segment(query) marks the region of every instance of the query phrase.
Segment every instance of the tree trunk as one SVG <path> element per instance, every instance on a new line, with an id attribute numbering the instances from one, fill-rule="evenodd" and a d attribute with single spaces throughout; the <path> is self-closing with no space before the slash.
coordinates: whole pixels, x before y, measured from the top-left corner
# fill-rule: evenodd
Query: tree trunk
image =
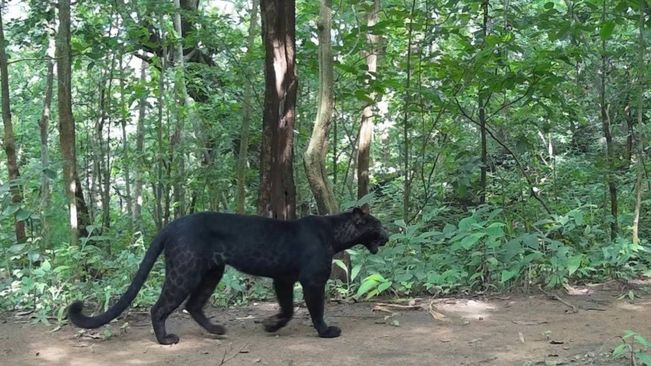
<path id="1" fill-rule="evenodd" d="M 618 212 L 617 189 L 613 174 L 615 168 L 614 155 L 614 149 L 610 122 L 609 107 L 606 101 L 607 56 L 606 53 L 606 38 L 603 36 L 601 47 L 600 89 L 599 90 L 600 94 L 599 99 L 602 128 L 606 142 L 606 152 L 607 166 L 606 181 L 609 193 L 611 210 L 610 224 L 611 230 L 611 239 L 616 239 L 618 232 Z M 607 6 L 607 1 L 603 0 L 602 15 L 602 23 L 606 22 Z"/>
<path id="2" fill-rule="evenodd" d="M 248 158 L 249 133 L 251 118 L 251 113 L 253 98 L 253 93 L 252 86 L 249 85 L 245 87 L 243 105 L 243 110 L 242 123 L 240 135 L 240 142 L 237 166 L 237 184 L 236 213 L 245 214 L 246 189 L 246 177 Z M 252 58 L 255 41 L 255 35 L 257 26 L 258 10 L 258 0 L 251 0 L 251 8 L 249 30 L 248 36 L 246 57 L 248 61 Z"/>
<path id="3" fill-rule="evenodd" d="M 480 172 L 479 203 L 483 205 L 486 201 L 487 177 L 488 162 L 487 149 L 486 123 L 485 102 L 482 93 L 483 91 L 480 85 L 478 88 L 478 108 L 479 112 L 480 134 L 481 165 Z M 489 0 L 484 0 L 482 3 L 482 11 L 483 15 L 482 24 L 482 32 L 483 40 L 486 39 L 488 31 L 487 27 L 488 25 L 488 16 Z"/>
<path id="4" fill-rule="evenodd" d="M 332 119 L 334 105 L 333 86 L 333 63 L 331 41 L 332 15 L 332 0 L 321 0 L 320 9 L 320 17 L 317 24 L 319 44 L 319 51 L 318 55 L 319 67 L 318 107 L 310 141 L 304 156 L 304 164 L 309 185 L 315 198 L 319 214 L 323 215 L 336 213 L 339 209 L 327 175 L 325 163 L 327 148 L 328 135 Z"/>
<path id="5" fill-rule="evenodd" d="M 49 129 L 54 77 L 54 38 L 49 41 L 47 56 L 47 71 L 45 93 L 43 108 L 39 121 L 41 165 L 43 169 L 49 169 L 49 151 L 48 147 Z M 47 213 L 48 215 L 50 204 L 50 179 L 44 170 L 41 175 L 41 201 L 40 205 L 41 215 L 41 231 L 42 241 L 45 245 L 45 247 L 49 247 L 50 237 L 50 231 Z"/>
<path id="6" fill-rule="evenodd" d="M 411 156 L 410 137 L 409 110 L 411 102 L 411 61 L 413 34 L 413 27 L 416 3 L 416 0 L 412 1 L 408 31 L 407 56 L 407 62 L 405 96 L 403 118 L 403 140 L 404 154 L 403 152 L 404 165 L 403 172 L 405 181 L 403 195 L 403 219 L 405 222 L 409 222 L 410 203 L 411 197 L 412 170 L 410 162 Z"/>
<path id="7" fill-rule="evenodd" d="M 138 115 L 136 131 L 136 163 L 133 202 L 133 220 L 135 230 L 142 232 L 143 229 L 141 219 L 141 215 L 143 200 L 142 196 L 143 186 L 143 171 L 145 166 L 144 161 L 144 123 L 147 106 L 147 93 L 143 92 L 138 101 Z M 146 80 L 146 75 L 147 65 L 144 61 L 141 63 L 140 76 L 140 84 L 145 86 Z"/>
<path id="8" fill-rule="evenodd" d="M 9 80 L 6 51 L 2 16 L 0 15 L 0 66 L 2 107 L 2 116 L 4 128 L 4 147 L 7 157 L 8 178 L 10 182 L 10 189 L 12 200 L 12 205 L 17 208 L 23 205 L 22 188 L 18 181 L 20 174 L 17 159 L 16 147 L 14 138 L 12 118 L 10 107 Z M 14 227 L 17 243 L 25 242 L 27 238 L 25 228 L 25 222 L 14 216 L 15 222 Z"/>
<path id="9" fill-rule="evenodd" d="M 113 78 L 115 70 L 115 61 L 118 56 L 115 52 L 112 57 L 109 71 L 107 84 L 101 106 L 101 123 L 98 129 L 98 139 L 100 147 L 104 145 L 100 150 L 100 169 L 102 177 L 102 228 L 110 228 L 111 224 L 110 219 L 111 185 L 111 138 L 112 116 L 111 112 L 112 106 L 112 90 Z M 105 139 L 103 138 L 104 128 L 106 128 Z"/>
<path id="10" fill-rule="evenodd" d="M 324 215 L 337 213 L 339 208 L 327 175 L 325 162 L 326 160 L 328 136 L 332 120 L 334 105 L 334 68 L 331 41 L 332 15 L 332 0 L 320 0 L 320 15 L 317 23 L 319 46 L 318 56 L 319 64 L 318 106 L 311 137 L 306 151 L 304 155 L 304 165 L 308 182 L 315 199 L 319 214 Z M 347 272 L 335 265 L 332 269 L 332 279 L 340 279 L 344 283 L 348 281 Z M 335 259 L 342 260 L 347 268 L 350 268 L 350 258 L 344 251 L 335 255 Z"/>
<path id="11" fill-rule="evenodd" d="M 125 197 L 128 214 L 131 220 L 131 228 L 133 229 L 134 225 L 133 216 L 133 201 L 131 193 L 131 179 L 130 168 L 131 164 L 128 146 L 126 127 L 127 123 L 127 116 L 122 111 L 125 106 L 125 101 L 124 78 L 120 77 L 119 81 L 120 95 L 120 116 L 122 132 L 122 149 L 123 159 L 122 166 L 124 171 L 125 189 Z M 123 69 L 122 61 L 123 55 L 120 56 L 119 67 L 120 73 L 122 73 Z"/>
<path id="12" fill-rule="evenodd" d="M 638 79 L 637 102 L 637 125 L 638 131 L 637 142 L 639 154 L 638 159 L 638 169 L 635 187 L 635 205 L 632 229 L 632 242 L 639 245 L 639 224 L 642 201 L 642 195 L 644 187 L 642 180 L 645 173 L 644 161 L 645 147 L 644 149 L 645 135 L 645 127 L 643 123 L 644 94 L 646 65 L 645 60 L 646 48 L 645 37 L 645 1 L 640 2 L 638 46 Z"/>
<path id="13" fill-rule="evenodd" d="M 174 56 L 176 64 L 180 77 L 175 78 L 175 88 L 177 104 L 175 109 L 177 122 L 170 143 L 171 161 L 176 173 L 174 188 L 174 200 L 175 204 L 174 217 L 177 218 L 185 215 L 185 202 L 186 192 L 185 187 L 186 183 L 185 178 L 185 154 L 183 147 L 185 141 L 184 132 L 187 113 L 186 109 L 191 108 L 190 102 L 185 82 L 185 76 L 183 50 L 183 32 L 180 12 L 181 8 L 180 0 L 174 0 L 175 9 L 174 20 L 175 31 L 178 38 Z"/>
<path id="14" fill-rule="evenodd" d="M 295 66 L 295 0 L 261 0 L 261 15 L 265 53 L 265 97 L 263 123 L 263 146 L 269 146 L 269 151 L 263 149 L 262 153 L 270 155 L 261 157 L 261 177 L 259 210 L 262 215 L 279 219 L 294 219 L 296 214 L 296 192 L 293 175 L 293 129 L 294 129 L 297 82 Z"/>
<path id="15" fill-rule="evenodd" d="M 156 161 L 157 159 L 157 172 L 155 180 L 152 183 L 155 200 L 154 221 L 159 232 L 166 223 L 164 208 L 164 200 L 168 199 L 168 193 L 167 186 L 164 181 L 165 160 L 164 153 L 163 123 L 165 98 L 165 81 L 167 50 L 164 48 L 161 63 L 158 84 L 157 112 L 156 129 L 157 144 L 158 146 Z M 161 37 L 165 37 L 162 20 L 160 25 L 161 33 Z"/>
<path id="16" fill-rule="evenodd" d="M 83 198 L 83 194 L 77 173 L 75 148 L 76 144 L 74 118 L 72 112 L 71 87 L 71 56 L 70 42 L 71 38 L 70 29 L 70 0 L 59 0 L 58 4 L 59 14 L 59 25 L 56 43 L 57 72 L 59 124 L 59 134 L 64 170 L 63 178 L 68 199 L 71 245 L 78 245 L 80 235 L 86 235 L 86 226 L 88 222 L 88 209 Z"/>
<path id="17" fill-rule="evenodd" d="M 374 124 L 373 117 L 373 107 L 375 102 L 365 104 L 362 112 L 357 155 L 357 198 L 360 199 L 369 193 L 369 178 L 370 150 L 373 134 L 373 128 Z M 375 79 L 375 74 L 377 70 L 378 49 L 379 37 L 369 30 L 367 33 L 367 39 L 370 49 L 366 54 L 367 68 L 371 78 Z M 367 27 L 370 28 L 377 24 L 379 18 L 380 0 L 373 0 L 373 7 L 367 16 Z M 370 98 L 375 99 L 375 93 L 371 93 Z"/>

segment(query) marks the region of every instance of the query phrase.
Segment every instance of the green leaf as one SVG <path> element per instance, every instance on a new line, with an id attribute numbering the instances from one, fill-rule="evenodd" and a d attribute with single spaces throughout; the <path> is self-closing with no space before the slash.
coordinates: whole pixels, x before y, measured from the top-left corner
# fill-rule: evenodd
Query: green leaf
<path id="1" fill-rule="evenodd" d="M 453 236 L 456 230 L 456 226 L 452 224 L 448 223 L 447 222 L 443 229 L 443 233 L 447 239 Z"/>
<path id="2" fill-rule="evenodd" d="M 356 277 L 357 277 L 361 269 L 361 264 L 356 264 L 352 269 L 350 277 L 352 282 Z"/>
<path id="3" fill-rule="evenodd" d="M 642 345 L 647 348 L 651 348 L 651 345 L 648 340 L 644 337 L 640 335 L 636 335 L 635 334 L 634 339 L 638 344 Z"/>
<path id="4" fill-rule="evenodd" d="M 635 355 L 640 362 L 646 366 L 651 366 L 651 356 L 648 354 L 647 353 L 638 351 L 638 352 L 635 353 Z"/>
<path id="5" fill-rule="evenodd" d="M 57 174 L 55 173 L 57 172 L 49 168 L 44 168 L 42 171 L 43 174 L 48 178 L 52 180 L 56 179 Z"/>
<path id="6" fill-rule="evenodd" d="M 31 215 L 31 211 L 26 210 L 22 208 L 20 208 L 16 213 L 16 220 L 19 221 L 24 221 L 28 219 Z"/>
<path id="7" fill-rule="evenodd" d="M 26 246 L 26 244 L 16 244 L 9 247 L 9 251 L 15 254 L 17 254 L 23 251 L 23 250 Z"/>
<path id="8" fill-rule="evenodd" d="M 347 267 L 343 261 L 338 259 L 334 259 L 333 262 L 334 264 L 346 272 L 347 275 L 348 273 L 348 269 Z"/>
<path id="9" fill-rule="evenodd" d="M 485 236 L 485 233 L 481 232 L 483 233 L 474 233 L 467 236 L 462 240 L 461 240 L 460 244 L 465 250 L 469 249 L 473 246 L 484 236 Z"/>
<path id="10" fill-rule="evenodd" d="M 552 2 L 548 2 L 544 4 L 544 9 L 549 10 L 553 9 L 554 7 L 554 3 Z"/>
<path id="11" fill-rule="evenodd" d="M 580 267 L 583 257 L 584 256 L 580 254 L 569 258 L 568 263 L 568 269 L 569 275 L 572 275 Z"/>
<path id="12" fill-rule="evenodd" d="M 11 204 L 6 206 L 2 213 L 2 216 L 8 216 L 12 215 L 17 212 L 20 208 L 20 206 L 16 205 L 11 205 Z"/>
<path id="13" fill-rule="evenodd" d="M 517 271 L 505 270 L 504 269 L 501 273 L 501 277 L 500 282 L 503 283 L 507 282 L 508 281 L 517 275 L 518 273 Z"/>
<path id="14" fill-rule="evenodd" d="M 49 260 L 46 259 L 41 265 L 41 269 L 45 272 L 49 272 L 51 269 L 51 265 L 49 261 Z"/>
<path id="15" fill-rule="evenodd" d="M 392 283 L 391 281 L 387 281 L 382 283 L 377 287 L 378 293 L 379 293 L 383 292 L 390 287 L 391 287 Z"/>
<path id="16" fill-rule="evenodd" d="M 612 21 L 606 21 L 601 24 L 600 35 L 601 39 L 604 40 L 608 39 L 612 34 L 614 30 L 616 24 Z"/>
<path id="17" fill-rule="evenodd" d="M 500 222 L 494 222 L 487 227 L 486 231 L 489 236 L 493 238 L 497 238 L 502 237 L 504 236 L 504 232 L 502 228 L 506 225 L 505 224 Z"/>
<path id="18" fill-rule="evenodd" d="M 376 288 L 382 282 L 387 282 L 379 273 L 374 273 L 365 278 L 359 288 L 356 295 L 358 298 L 372 290 Z"/>
<path id="19" fill-rule="evenodd" d="M 625 343 L 623 343 L 614 348 L 614 349 L 612 352 L 613 357 L 615 358 L 619 358 L 626 354 L 629 348 L 629 345 Z"/>
<path id="20" fill-rule="evenodd" d="M 476 223 L 476 222 L 475 218 L 471 216 L 472 217 L 467 217 L 461 220 L 460 221 L 458 226 L 459 228 L 459 230 L 466 231 L 471 228 L 472 224 Z"/>
<path id="21" fill-rule="evenodd" d="M 373 103 L 374 101 L 367 93 L 360 89 L 359 89 L 354 92 L 356 98 L 361 101 L 364 102 L 369 103 Z"/>

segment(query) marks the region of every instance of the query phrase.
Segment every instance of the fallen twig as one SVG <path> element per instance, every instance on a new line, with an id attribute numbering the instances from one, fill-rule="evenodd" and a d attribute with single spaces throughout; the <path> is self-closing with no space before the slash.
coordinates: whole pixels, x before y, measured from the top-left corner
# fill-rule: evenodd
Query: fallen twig
<path id="1" fill-rule="evenodd" d="M 535 325 L 546 324 L 549 322 L 542 320 L 544 321 L 526 321 L 516 320 L 512 320 L 512 323 L 520 325 Z"/>
<path id="2" fill-rule="evenodd" d="M 390 303 L 376 303 L 376 306 L 378 306 L 390 308 L 395 308 L 403 310 L 419 310 L 423 309 L 423 306 L 419 305 L 405 305 Z"/>
<path id="3" fill-rule="evenodd" d="M 446 316 L 443 314 L 433 309 L 435 309 L 434 301 L 430 301 L 429 306 L 428 312 L 434 319 L 442 321 L 446 320 Z"/>
<path id="4" fill-rule="evenodd" d="M 566 301 L 559 296 L 558 295 L 552 294 L 544 290 L 541 285 L 538 285 L 538 289 L 543 293 L 550 298 L 558 301 L 570 308 L 572 309 L 572 313 L 577 313 L 578 311 L 576 306 Z"/>
<path id="5" fill-rule="evenodd" d="M 247 353 L 249 352 L 244 350 L 249 346 L 248 344 L 244 344 L 240 349 L 229 357 L 227 357 L 228 353 L 232 350 L 232 343 L 230 343 L 228 347 L 225 349 L 224 354 L 219 364 L 217 365 L 219 366 L 223 365 L 236 357 L 241 353 Z"/>

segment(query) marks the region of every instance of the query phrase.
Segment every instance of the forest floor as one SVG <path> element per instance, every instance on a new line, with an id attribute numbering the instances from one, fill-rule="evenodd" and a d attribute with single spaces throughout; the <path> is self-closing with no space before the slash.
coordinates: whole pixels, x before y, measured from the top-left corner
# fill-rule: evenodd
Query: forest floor
<path id="1" fill-rule="evenodd" d="M 626 330 L 631 329 L 648 338 L 651 334 L 651 296 L 645 295 L 632 302 L 620 296 L 627 291 L 600 286 L 583 288 L 589 294 L 571 295 L 564 291 L 559 293 L 561 301 L 540 293 L 532 295 L 509 295 L 467 298 L 423 299 L 387 304 L 380 301 L 351 304 L 327 304 L 326 319 L 343 330 L 342 336 L 335 339 L 318 339 L 304 307 L 299 305 L 295 320 L 276 334 L 266 334 L 259 321 L 275 312 L 275 303 L 261 303 L 229 309 L 207 308 L 207 313 L 227 326 L 228 335 L 218 338 L 209 336 L 185 313 L 177 312 L 168 321 L 168 329 L 181 337 L 180 343 L 172 346 L 161 346 L 155 342 L 147 312 L 132 309 L 127 317 L 111 324 L 111 330 L 81 330 L 68 326 L 58 327 L 32 324 L 27 315 L 6 314 L 0 318 L 0 364 L 9 366 L 30 365 L 189 365 L 193 366 L 280 365 L 285 366 L 318 365 L 624 365 L 631 361 L 623 359 L 613 360 L 609 355 Z"/>

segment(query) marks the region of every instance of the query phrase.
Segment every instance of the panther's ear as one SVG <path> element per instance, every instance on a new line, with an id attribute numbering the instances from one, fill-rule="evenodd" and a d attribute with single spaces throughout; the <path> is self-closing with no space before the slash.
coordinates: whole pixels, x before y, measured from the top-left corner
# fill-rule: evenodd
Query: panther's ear
<path id="1" fill-rule="evenodd" d="M 353 217 L 356 222 L 358 222 L 363 219 L 363 218 L 369 214 L 369 211 L 368 206 L 365 205 L 360 208 L 361 207 L 354 207 L 352 213 L 353 213 Z"/>

